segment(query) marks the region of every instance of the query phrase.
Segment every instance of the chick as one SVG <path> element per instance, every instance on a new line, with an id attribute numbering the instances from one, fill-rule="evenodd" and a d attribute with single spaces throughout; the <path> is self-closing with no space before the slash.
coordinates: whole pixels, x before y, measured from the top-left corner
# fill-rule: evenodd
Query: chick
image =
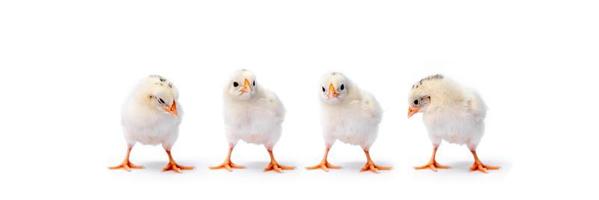
<path id="1" fill-rule="evenodd" d="M 171 149 L 178 137 L 178 128 L 183 114 L 180 103 L 178 101 L 178 92 L 171 82 L 160 76 L 156 75 L 152 75 L 143 79 L 129 96 L 122 108 L 122 122 L 125 139 L 127 143 L 127 152 L 124 161 L 119 165 L 109 168 L 112 169 L 123 169 L 129 171 L 132 169 L 139 169 L 143 167 L 132 164 L 129 160 L 130 153 L 134 145 L 138 142 L 143 144 L 152 145 L 161 144 L 168 156 L 169 161 L 162 171 L 167 171 L 172 170 L 179 173 L 183 170 L 193 169 L 193 167 L 181 166 L 176 163 L 171 154 Z"/>
<path id="2" fill-rule="evenodd" d="M 431 160 L 425 165 L 415 168 L 418 169 L 430 169 L 434 171 L 449 168 L 436 162 L 435 157 L 438 148 L 442 140 L 450 143 L 461 144 L 465 144 L 470 150 L 474 158 L 474 164 L 470 167 L 471 171 L 480 171 L 485 173 L 489 170 L 499 169 L 499 167 L 486 165 L 481 162 L 477 156 L 476 149 L 484 133 L 484 121 L 486 113 L 486 106 L 479 94 L 472 90 L 464 88 L 457 83 L 440 75 L 434 75 L 422 79 L 412 87 L 409 97 L 409 103 L 408 118 L 417 113 L 423 113 L 423 121 L 428 131 L 429 137 L 433 145 L 433 151 Z"/>
<path id="3" fill-rule="evenodd" d="M 233 169 L 245 167 L 233 163 L 231 160 L 231 155 L 234 148 L 238 141 L 242 140 L 248 143 L 259 144 L 264 145 L 270 156 L 270 162 L 265 169 L 265 171 L 272 171 L 281 172 L 284 170 L 291 170 L 295 167 L 280 165 L 276 160 L 273 153 L 273 148 L 281 136 L 282 124 L 285 114 L 284 106 L 275 93 L 269 91 L 257 84 L 255 75 L 249 71 L 244 69 L 235 72 L 226 86 L 224 92 L 224 120 L 226 129 L 225 132 L 229 147 L 227 156 L 225 160 L 221 165 L 210 167 L 212 169 L 225 169 L 229 171 Z"/>
<path id="4" fill-rule="evenodd" d="M 333 144 L 337 140 L 354 145 L 359 145 L 363 150 L 366 156 L 367 161 L 360 171 L 368 171 L 377 172 L 380 170 L 389 170 L 391 167 L 380 166 L 375 164 L 370 157 L 369 150 L 377 136 L 378 126 L 382 118 L 382 109 L 374 96 L 360 89 L 344 75 L 337 72 L 325 74 L 321 82 L 320 95 L 322 110 L 322 114 L 323 134 L 325 142 L 325 151 L 324 156 L 321 162 L 315 166 L 307 167 L 307 169 L 321 169 L 325 171 L 329 169 L 337 169 L 341 167 L 330 164 L 327 160 L 328 154 Z"/>

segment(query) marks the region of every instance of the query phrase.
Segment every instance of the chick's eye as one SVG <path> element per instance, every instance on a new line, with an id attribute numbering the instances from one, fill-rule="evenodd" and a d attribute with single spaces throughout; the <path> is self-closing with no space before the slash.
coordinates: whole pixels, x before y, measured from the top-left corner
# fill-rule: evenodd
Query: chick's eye
<path id="1" fill-rule="evenodd" d="M 252 86 L 255 86 L 256 84 L 256 82 L 254 80 L 252 83 Z"/>
<path id="2" fill-rule="evenodd" d="M 326 92 L 326 91 L 325 87 L 322 87 L 322 92 Z"/>
<path id="3" fill-rule="evenodd" d="M 163 104 L 167 104 L 165 102 L 162 98 L 158 98 L 159 103 Z"/>
<path id="4" fill-rule="evenodd" d="M 239 85 L 239 83 L 237 82 L 233 82 L 233 86 L 236 87 L 240 86 Z"/>
<path id="5" fill-rule="evenodd" d="M 344 84 L 343 83 L 340 87 L 340 90 L 344 90 L 345 88 Z"/>
<path id="6" fill-rule="evenodd" d="M 414 100 L 413 104 L 414 103 L 416 105 L 420 104 L 419 103 L 419 101 L 418 100 Z"/>

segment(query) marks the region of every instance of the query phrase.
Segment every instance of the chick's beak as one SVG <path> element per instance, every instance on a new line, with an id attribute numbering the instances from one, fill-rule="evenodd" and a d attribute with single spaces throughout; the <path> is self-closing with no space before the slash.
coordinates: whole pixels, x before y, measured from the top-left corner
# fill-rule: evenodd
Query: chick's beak
<path id="1" fill-rule="evenodd" d="M 418 113 L 420 109 L 418 108 L 417 108 L 410 106 L 408 110 L 408 118 L 412 117 L 414 114 Z"/>
<path id="2" fill-rule="evenodd" d="M 177 112 L 177 108 L 176 101 L 173 100 L 173 102 L 171 106 L 167 108 L 166 107 L 166 111 L 172 115 L 173 117 L 177 117 L 178 113 Z"/>
<path id="3" fill-rule="evenodd" d="M 339 96 L 339 94 L 336 90 L 333 84 L 332 83 L 329 85 L 329 89 L 328 96 L 330 98 L 335 98 Z"/>
<path id="4" fill-rule="evenodd" d="M 250 81 L 248 79 L 244 79 L 243 85 L 240 91 L 244 93 L 247 93 L 251 91 L 250 85 Z"/>

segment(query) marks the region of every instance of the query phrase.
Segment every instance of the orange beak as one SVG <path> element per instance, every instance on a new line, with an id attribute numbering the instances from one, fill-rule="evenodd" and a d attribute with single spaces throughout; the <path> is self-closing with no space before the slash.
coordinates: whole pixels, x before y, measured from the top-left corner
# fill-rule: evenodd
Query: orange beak
<path id="1" fill-rule="evenodd" d="M 244 93 L 247 93 L 251 91 L 250 84 L 249 80 L 245 79 L 244 78 L 244 82 L 242 87 L 240 91 Z"/>
<path id="2" fill-rule="evenodd" d="M 171 106 L 167 109 L 167 112 L 171 114 L 173 117 L 177 117 L 178 113 L 177 112 L 177 108 L 176 101 L 173 100 L 173 102 Z"/>
<path id="3" fill-rule="evenodd" d="M 419 108 L 415 108 L 410 106 L 408 110 L 408 118 L 412 117 L 414 114 L 418 113 L 420 109 Z"/>
<path id="4" fill-rule="evenodd" d="M 329 86 L 329 90 L 328 94 L 329 98 L 335 98 L 339 96 L 339 94 L 336 90 L 333 84 L 331 83 Z"/>

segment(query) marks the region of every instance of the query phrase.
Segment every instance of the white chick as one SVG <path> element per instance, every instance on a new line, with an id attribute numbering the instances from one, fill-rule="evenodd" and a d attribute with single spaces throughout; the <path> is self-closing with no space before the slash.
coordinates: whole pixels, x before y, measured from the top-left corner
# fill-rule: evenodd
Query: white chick
<path id="1" fill-rule="evenodd" d="M 273 153 L 273 149 L 281 135 L 282 128 L 285 112 L 284 106 L 275 93 L 267 90 L 256 83 L 256 78 L 254 74 L 247 70 L 243 69 L 234 73 L 224 90 L 224 120 L 226 129 L 225 134 L 229 145 L 228 154 L 225 160 L 221 165 L 210 167 L 212 169 L 225 169 L 229 171 L 233 169 L 245 167 L 232 163 L 231 158 L 232 152 L 239 139 L 249 143 L 264 145 L 268 152 L 270 157 L 270 161 L 264 171 L 272 171 L 281 172 L 284 170 L 291 170 L 295 167 L 280 165 L 276 160 Z"/>
<path id="2" fill-rule="evenodd" d="M 436 162 L 435 157 L 438 148 L 442 140 L 451 143 L 463 145 L 464 143 L 469 148 L 474 158 L 474 163 L 471 167 L 472 171 L 480 171 L 485 173 L 489 170 L 494 170 L 500 168 L 495 166 L 484 165 L 479 159 L 476 152 L 476 148 L 482 138 L 484 131 L 484 121 L 487 107 L 477 92 L 463 87 L 457 83 L 440 75 L 434 75 L 422 79 L 412 87 L 409 98 L 409 103 L 408 118 L 419 112 L 423 113 L 423 121 L 428 131 L 429 137 L 433 145 L 433 152 L 431 160 L 425 165 L 417 167 L 415 169 L 429 169 L 433 170 L 449 168 Z"/>
<path id="3" fill-rule="evenodd" d="M 171 149 L 178 136 L 178 128 L 183 114 L 180 103 L 178 101 L 178 92 L 171 82 L 160 76 L 156 75 L 152 75 L 143 79 L 137 86 L 130 95 L 123 106 L 121 116 L 125 139 L 127 143 L 127 152 L 124 161 L 119 165 L 109 168 L 112 169 L 123 169 L 129 171 L 132 169 L 144 168 L 133 164 L 128 160 L 133 147 L 137 142 L 148 145 L 154 145 L 161 144 L 168 156 L 169 161 L 162 171 L 167 171 L 172 170 L 176 172 L 183 170 L 193 169 L 193 167 L 181 166 L 176 163 L 171 154 Z"/>
<path id="4" fill-rule="evenodd" d="M 325 142 L 325 153 L 321 163 L 306 169 L 321 169 L 325 171 L 329 169 L 337 169 L 341 167 L 330 164 L 327 160 L 328 154 L 330 149 L 336 140 L 353 145 L 359 145 L 363 150 L 366 156 L 367 161 L 360 171 L 367 171 L 378 172 L 378 170 L 389 170 L 391 167 L 380 166 L 375 164 L 370 157 L 369 150 L 377 136 L 378 126 L 382 118 L 382 110 L 379 104 L 373 95 L 359 88 L 344 75 L 337 72 L 325 74 L 321 82 L 320 95 L 322 110 L 322 114 L 323 134 Z"/>

